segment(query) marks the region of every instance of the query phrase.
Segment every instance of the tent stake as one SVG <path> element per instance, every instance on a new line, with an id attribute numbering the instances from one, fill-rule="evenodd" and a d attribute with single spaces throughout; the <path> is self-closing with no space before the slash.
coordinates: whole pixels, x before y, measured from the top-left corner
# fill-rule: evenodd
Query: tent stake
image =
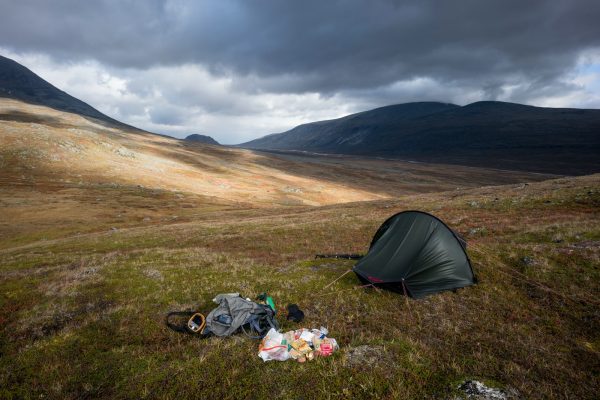
<path id="1" fill-rule="evenodd" d="M 405 282 L 404 277 L 401 282 L 402 282 L 402 286 L 405 298 L 406 305 L 410 315 L 413 317 L 413 314 L 410 305 L 408 297 L 409 297 L 408 294 L 405 284 Z M 418 318 L 419 320 L 419 325 L 420 323 L 420 318 Z"/>

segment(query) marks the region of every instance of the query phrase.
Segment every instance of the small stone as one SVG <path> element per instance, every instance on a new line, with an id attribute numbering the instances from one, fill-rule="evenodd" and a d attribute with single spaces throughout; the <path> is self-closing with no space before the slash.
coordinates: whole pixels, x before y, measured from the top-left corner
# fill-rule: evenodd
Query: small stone
<path id="1" fill-rule="evenodd" d="M 150 278 L 156 280 L 163 280 L 163 277 L 159 270 L 153 269 L 149 269 L 144 271 L 144 275 L 145 275 Z"/>
<path id="2" fill-rule="evenodd" d="M 288 186 L 284 188 L 283 191 L 287 193 L 303 193 L 303 190 L 300 188 L 292 187 Z"/>
<path id="3" fill-rule="evenodd" d="M 524 265 L 529 266 L 534 265 L 536 262 L 534 258 L 529 256 L 525 256 L 520 259 L 520 260 Z"/>
<path id="4" fill-rule="evenodd" d="M 552 242 L 555 243 L 562 243 L 564 240 L 562 236 L 563 235 L 557 234 L 552 237 Z"/>
<path id="5" fill-rule="evenodd" d="M 135 154 L 131 151 L 123 147 L 121 147 L 116 150 L 115 151 L 116 154 L 122 157 L 131 158 L 135 158 Z"/>

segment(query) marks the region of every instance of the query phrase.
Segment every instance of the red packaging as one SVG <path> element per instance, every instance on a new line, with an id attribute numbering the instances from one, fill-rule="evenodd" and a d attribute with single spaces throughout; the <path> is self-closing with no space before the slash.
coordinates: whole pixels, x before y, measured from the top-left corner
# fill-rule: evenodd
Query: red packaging
<path id="1" fill-rule="evenodd" d="M 322 356 L 328 356 L 332 354 L 334 350 L 332 345 L 330 343 L 322 342 L 319 349 L 319 355 Z"/>

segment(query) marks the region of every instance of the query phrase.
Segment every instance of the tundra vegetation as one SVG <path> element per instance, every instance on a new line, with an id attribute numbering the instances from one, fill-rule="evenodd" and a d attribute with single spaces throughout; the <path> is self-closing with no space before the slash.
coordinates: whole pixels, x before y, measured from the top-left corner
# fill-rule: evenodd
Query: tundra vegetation
<path id="1" fill-rule="evenodd" d="M 208 397 L 228 399 L 256 398 L 454 398 L 458 385 L 466 379 L 477 379 L 497 387 L 514 388 L 526 398 L 595 398 L 600 390 L 600 175 L 561 177 L 432 164 L 419 164 L 339 157 L 334 159 L 258 153 L 180 141 L 108 128 L 88 119 L 3 99 L 0 150 L 0 398 L 147 398 Z M 348 274 L 324 291 L 325 286 L 353 266 L 351 261 L 312 258 L 317 253 L 365 253 L 379 224 L 392 214 L 410 208 L 434 213 L 469 241 L 468 251 L 480 284 L 414 301 L 392 292 L 359 288 L 356 276 Z M 242 336 L 201 340 L 167 330 L 163 316 L 170 310 L 197 309 L 208 313 L 214 294 L 233 291 L 252 296 L 265 291 L 275 298 L 283 330 L 298 327 L 284 318 L 286 303 L 298 303 L 306 315 L 303 327 L 326 326 L 342 347 L 338 353 L 309 363 L 263 362 L 257 357 L 257 342 Z"/>

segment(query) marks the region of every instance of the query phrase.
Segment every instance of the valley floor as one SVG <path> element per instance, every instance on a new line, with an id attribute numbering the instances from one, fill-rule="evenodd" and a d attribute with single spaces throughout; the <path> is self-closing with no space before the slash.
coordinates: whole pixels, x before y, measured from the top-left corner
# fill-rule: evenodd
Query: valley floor
<path id="1" fill-rule="evenodd" d="M 497 386 L 511 386 L 527 398 L 595 398 L 600 389 L 600 174 L 530 183 L 403 195 L 380 200 L 320 206 L 254 207 L 220 201 L 190 192 L 146 188 L 122 183 L 38 181 L 9 179 L 0 186 L 0 398 L 310 398 L 452 398 L 459 383 L 472 377 Z M 357 289 L 358 279 L 349 273 L 324 292 L 322 288 L 352 266 L 351 261 L 313 260 L 314 253 L 364 253 L 377 227 L 390 215 L 411 208 L 434 213 L 467 239 L 479 285 L 414 301 L 391 292 Z M 342 347 L 336 355 L 309 363 L 263 363 L 257 356 L 257 343 L 243 336 L 202 340 L 167 330 L 163 320 L 167 311 L 197 308 L 208 313 L 216 293 L 239 292 L 252 297 L 266 290 L 281 308 L 296 302 L 306 313 L 305 327 L 326 326 Z M 358 362 L 354 348 L 364 346 L 374 356 Z M 285 330 L 296 328 L 281 312 L 279 320 Z"/>

